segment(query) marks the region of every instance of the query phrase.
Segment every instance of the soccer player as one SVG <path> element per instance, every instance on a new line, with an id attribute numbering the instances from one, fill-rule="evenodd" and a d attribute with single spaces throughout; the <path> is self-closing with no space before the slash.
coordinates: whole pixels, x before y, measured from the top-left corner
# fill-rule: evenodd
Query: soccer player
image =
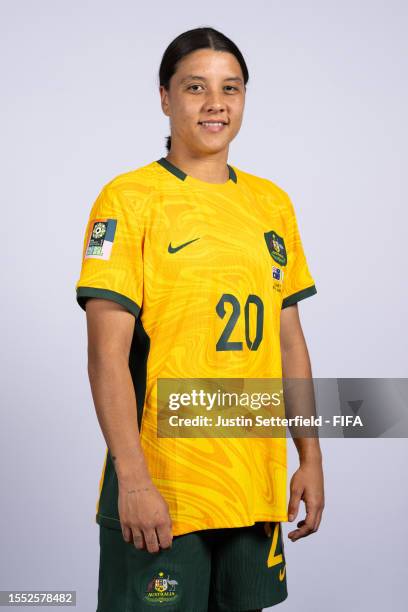
<path id="1" fill-rule="evenodd" d="M 103 186 L 91 210 L 84 238 L 82 268 L 76 287 L 78 304 L 86 311 L 88 338 L 88 371 L 96 412 L 107 446 L 100 483 L 96 517 L 100 532 L 100 562 L 97 612 L 128 612 L 150 610 L 155 605 L 175 612 L 254 611 L 279 603 L 287 597 L 286 565 L 281 523 L 297 516 L 301 499 L 306 504 L 306 516 L 288 536 L 293 542 L 318 530 L 324 504 L 322 457 L 317 438 L 295 439 L 301 464 L 291 479 L 289 506 L 286 502 L 286 437 L 162 437 L 158 435 L 158 379 L 240 379 L 311 378 L 311 367 L 296 304 L 317 292 L 306 261 L 293 206 L 287 193 L 267 178 L 261 178 L 227 163 L 229 144 L 238 133 L 243 117 L 248 71 L 244 58 L 235 44 L 220 32 L 206 26 L 182 33 L 166 48 L 159 71 L 162 111 L 170 118 L 171 134 L 167 139 L 167 156 L 119 175 Z"/>

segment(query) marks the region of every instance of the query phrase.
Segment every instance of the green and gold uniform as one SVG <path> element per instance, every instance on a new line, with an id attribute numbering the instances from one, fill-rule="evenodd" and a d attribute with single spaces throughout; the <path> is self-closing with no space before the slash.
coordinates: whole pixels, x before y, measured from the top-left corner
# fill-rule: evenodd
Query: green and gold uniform
<path id="1" fill-rule="evenodd" d="M 280 378 L 282 374 L 280 346 L 280 314 L 282 309 L 317 292 L 307 264 L 292 203 L 286 192 L 269 180 L 255 176 L 229 165 L 229 180 L 222 184 L 208 183 L 188 175 L 165 159 L 161 158 L 135 170 L 119 175 L 103 187 L 91 210 L 84 238 L 82 268 L 76 287 L 78 303 L 85 309 L 87 298 L 97 297 L 116 301 L 135 316 L 136 322 L 129 363 L 135 388 L 141 444 L 152 480 L 168 503 L 175 537 L 207 530 L 248 527 L 266 521 L 276 524 L 287 520 L 286 483 L 286 438 L 163 438 L 157 436 L 157 379 L 167 378 Z M 107 448 L 100 483 L 96 519 L 100 526 L 120 530 L 117 502 L 118 484 L 110 454 Z"/>

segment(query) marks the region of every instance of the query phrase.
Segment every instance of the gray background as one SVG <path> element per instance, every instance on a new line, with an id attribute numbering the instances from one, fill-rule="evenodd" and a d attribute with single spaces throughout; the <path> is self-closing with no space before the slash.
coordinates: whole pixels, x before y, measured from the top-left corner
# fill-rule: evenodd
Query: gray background
<path id="1" fill-rule="evenodd" d="M 226 32 L 241 48 L 251 71 L 242 130 L 231 146 L 229 161 L 243 170 L 271 179 L 287 191 L 294 202 L 305 249 L 319 293 L 299 306 L 315 377 L 406 377 L 406 222 L 407 185 L 402 169 L 407 157 L 407 3 L 398 1 L 226 2 L 113 2 L 77 1 L 1 1 L 1 69 L 2 78 L 1 182 L 3 263 L 2 268 L 2 424 L 1 431 L 2 475 L 0 589 L 76 589 L 80 612 L 95 610 L 98 562 L 98 530 L 93 521 L 105 445 L 96 420 L 86 373 L 86 318 L 75 302 L 74 289 L 79 273 L 83 234 L 89 210 L 102 185 L 115 176 L 165 155 L 164 138 L 168 133 L 168 119 L 161 114 L 156 75 L 164 48 L 179 32 L 207 24 Z M 408 457 L 406 440 L 327 440 L 323 441 L 327 499 L 324 520 L 318 533 L 294 544 L 286 539 L 289 598 L 279 607 L 289 611 L 331 612 L 381 610 L 392 600 L 393 612 L 406 610 L 407 547 L 405 471 Z M 290 441 L 290 474 L 296 467 L 296 454 Z"/>

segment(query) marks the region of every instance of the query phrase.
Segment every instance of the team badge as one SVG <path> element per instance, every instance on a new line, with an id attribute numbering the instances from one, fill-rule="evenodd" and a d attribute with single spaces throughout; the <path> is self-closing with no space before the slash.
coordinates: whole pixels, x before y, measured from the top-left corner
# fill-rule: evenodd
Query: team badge
<path id="1" fill-rule="evenodd" d="M 278 281 L 282 281 L 283 279 L 283 269 L 282 271 L 279 267 L 273 266 L 272 267 L 272 276 L 274 280 Z"/>
<path id="2" fill-rule="evenodd" d="M 153 604 L 171 603 L 179 599 L 179 582 L 166 571 L 160 571 L 151 578 L 147 585 L 143 598 L 146 601 Z"/>
<path id="3" fill-rule="evenodd" d="M 275 231 L 272 230 L 264 233 L 265 240 L 270 254 L 275 261 L 279 264 L 283 266 L 287 264 L 287 256 L 283 237 L 279 236 Z"/>
<path id="4" fill-rule="evenodd" d="M 117 219 L 97 219 L 92 222 L 90 232 L 86 247 L 84 259 L 91 258 L 109 260 L 115 235 L 117 223 Z"/>

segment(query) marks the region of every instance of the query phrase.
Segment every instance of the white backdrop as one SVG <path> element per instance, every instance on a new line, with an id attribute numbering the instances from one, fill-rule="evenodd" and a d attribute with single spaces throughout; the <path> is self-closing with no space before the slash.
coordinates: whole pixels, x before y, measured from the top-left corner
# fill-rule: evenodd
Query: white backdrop
<path id="1" fill-rule="evenodd" d="M 230 149 L 229 162 L 246 171 L 269 178 L 288 192 L 295 206 L 303 242 L 319 294 L 298 305 L 316 377 L 407 377 L 407 337 L 405 323 L 407 296 L 406 268 L 407 184 L 402 165 L 407 158 L 407 4 L 403 1 L 297 1 L 205 2 L 140 3 L 135 1 L 0 1 L 2 98 L 1 103 L 1 193 L 3 249 L 2 284 L 2 412 L 1 443 L 2 475 L 0 589 L 76 589 L 80 612 L 95 610 L 99 548 L 94 513 L 105 445 L 96 419 L 87 378 L 85 315 L 75 303 L 75 284 L 79 274 L 83 234 L 90 207 L 103 184 L 118 174 L 165 156 L 164 139 L 169 132 L 167 119 L 160 110 L 157 69 L 167 44 L 183 30 L 208 25 L 221 30 L 240 46 L 250 71 L 243 127 Z M 392 597 L 392 612 L 402 612 L 407 606 L 406 490 L 402 485 L 408 457 L 406 440 L 323 440 L 327 499 L 324 519 L 318 533 L 294 544 L 285 537 L 289 598 L 279 607 L 290 612 L 355 612 L 384 609 Z M 296 468 L 296 454 L 290 441 L 290 473 Z"/>

